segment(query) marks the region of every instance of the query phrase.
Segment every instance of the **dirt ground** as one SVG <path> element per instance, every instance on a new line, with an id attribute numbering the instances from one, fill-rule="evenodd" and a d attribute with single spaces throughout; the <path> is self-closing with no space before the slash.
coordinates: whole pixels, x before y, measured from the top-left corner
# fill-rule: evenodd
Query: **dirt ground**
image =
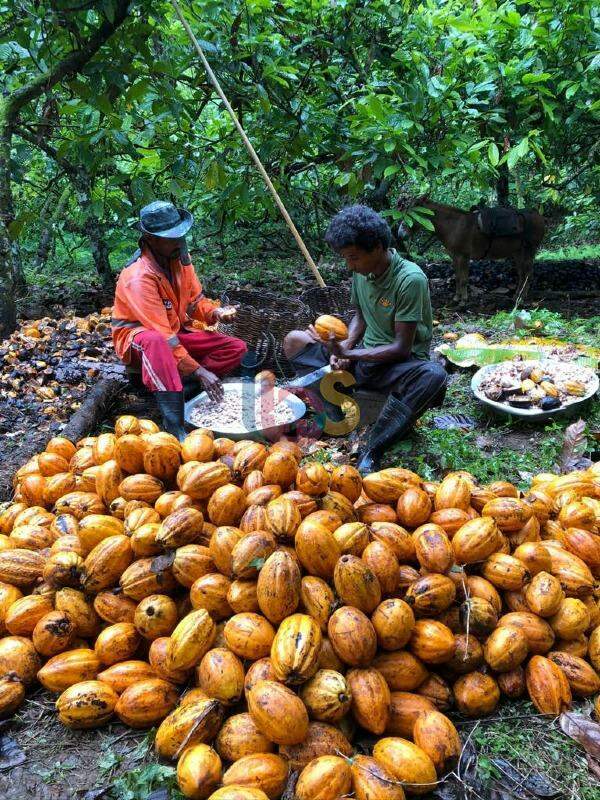
<path id="1" fill-rule="evenodd" d="M 0 797 L 6 800 L 99 800 L 102 796 L 100 790 L 110 784 L 117 771 L 122 772 L 141 767 L 152 759 L 151 741 L 146 731 L 134 731 L 120 724 L 112 724 L 100 730 L 72 731 L 64 727 L 58 720 L 54 706 L 54 697 L 41 689 L 30 696 L 5 733 L 12 738 L 26 759 L 11 769 L 0 771 Z"/>

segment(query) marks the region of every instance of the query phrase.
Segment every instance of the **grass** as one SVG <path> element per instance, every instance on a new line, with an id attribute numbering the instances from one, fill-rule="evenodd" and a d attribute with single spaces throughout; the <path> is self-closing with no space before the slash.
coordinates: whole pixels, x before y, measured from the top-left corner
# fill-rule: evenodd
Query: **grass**
<path id="1" fill-rule="evenodd" d="M 462 469 L 469 471 L 483 483 L 501 479 L 511 481 L 525 490 L 533 474 L 553 469 L 561 449 L 564 431 L 573 419 L 558 419 L 549 425 L 541 426 L 515 419 L 509 422 L 491 415 L 475 400 L 470 389 L 472 370 L 456 370 L 452 375 L 443 408 L 429 411 L 421 419 L 411 437 L 400 442 L 386 454 L 387 462 L 404 464 L 429 480 L 437 480 L 448 471 Z M 600 347 L 600 316 L 569 319 L 556 312 L 534 308 L 525 319 L 528 325 L 541 324 L 534 334 Z M 521 335 L 532 335 L 532 330 L 515 329 L 516 312 L 500 312 L 490 317 L 482 317 L 440 326 L 439 331 L 452 330 L 458 333 L 481 332 L 492 342 Z M 471 417 L 476 425 L 475 430 L 466 432 L 458 429 L 441 430 L 435 427 L 435 417 L 447 414 L 462 414 Z M 588 433 L 600 430 L 600 402 L 595 398 L 584 410 Z M 595 442 L 590 437 L 587 455 L 591 457 Z"/>
<path id="2" fill-rule="evenodd" d="M 600 259 L 600 244 L 593 244 L 585 245 L 571 245 L 559 246 L 555 248 L 544 248 L 539 251 L 537 258 L 541 260 L 559 261 L 560 260 L 589 260 Z"/>
<path id="3" fill-rule="evenodd" d="M 471 730 L 472 739 L 478 750 L 478 776 L 488 784 L 500 775 L 493 762 L 495 758 L 503 758 L 509 761 L 526 776 L 533 770 L 537 770 L 546 776 L 560 793 L 561 800 L 600 800 L 600 790 L 586 763 L 585 751 L 561 731 L 558 722 L 538 715 L 532 704 L 527 701 L 511 701 L 500 706 L 493 718 L 489 720 L 484 719 L 474 725 Z M 461 733 L 465 734 L 465 725 L 459 725 Z"/>
<path id="4" fill-rule="evenodd" d="M 176 787 L 176 768 L 159 764 L 149 764 L 143 767 L 137 768 L 124 773 L 114 781 L 107 796 L 111 800 L 145 800 L 152 791 L 159 789 L 169 789 L 169 800 L 183 800 L 183 796 Z"/>

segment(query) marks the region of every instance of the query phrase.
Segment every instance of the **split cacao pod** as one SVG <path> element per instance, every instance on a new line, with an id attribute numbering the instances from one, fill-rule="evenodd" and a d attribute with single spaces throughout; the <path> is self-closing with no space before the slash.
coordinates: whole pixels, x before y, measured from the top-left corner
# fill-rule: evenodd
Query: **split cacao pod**
<path id="1" fill-rule="evenodd" d="M 223 714 L 221 705 L 217 700 L 209 699 L 200 699 L 195 702 L 179 706 L 162 721 L 157 731 L 155 739 L 155 749 L 160 757 L 172 760 L 177 759 L 185 749 L 193 745 L 206 743 L 212 740 L 221 726 Z"/>
<path id="2" fill-rule="evenodd" d="M 572 699 L 571 690 L 565 674 L 559 666 L 549 659 L 539 655 L 534 655 L 530 660 L 526 669 L 526 683 L 529 696 L 539 713 L 556 717 L 564 711 L 569 709 Z"/>

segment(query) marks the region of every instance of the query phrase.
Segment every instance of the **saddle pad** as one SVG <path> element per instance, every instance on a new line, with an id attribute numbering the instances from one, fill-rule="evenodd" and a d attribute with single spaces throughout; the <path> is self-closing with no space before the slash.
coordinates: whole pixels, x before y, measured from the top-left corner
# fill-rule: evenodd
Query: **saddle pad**
<path id="1" fill-rule="evenodd" d="M 483 234 L 492 237 L 513 236 L 521 234 L 524 228 L 522 215 L 514 209 L 502 207 L 482 208 L 477 215 L 478 226 Z"/>

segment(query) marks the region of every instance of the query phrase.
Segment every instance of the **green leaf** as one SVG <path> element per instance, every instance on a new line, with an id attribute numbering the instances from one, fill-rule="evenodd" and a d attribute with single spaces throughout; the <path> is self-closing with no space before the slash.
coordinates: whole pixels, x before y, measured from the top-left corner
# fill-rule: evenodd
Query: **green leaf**
<path id="1" fill-rule="evenodd" d="M 126 91 L 125 96 L 126 101 L 133 101 L 137 100 L 143 96 L 148 90 L 150 85 L 146 79 L 142 79 L 137 81 Z"/>
<path id="2" fill-rule="evenodd" d="M 500 157 L 499 150 L 497 146 L 493 141 L 488 146 L 488 159 L 490 163 L 494 167 L 498 165 Z"/>
<path id="3" fill-rule="evenodd" d="M 567 100 L 574 96 L 578 91 L 580 87 L 579 84 L 573 84 L 565 91 L 565 96 Z"/>
<path id="4" fill-rule="evenodd" d="M 338 186 L 346 186 L 349 182 L 352 176 L 351 173 L 342 173 L 336 177 L 335 182 Z"/>
<path id="5" fill-rule="evenodd" d="M 108 20 L 112 23 L 114 23 L 115 17 L 115 12 L 112 0 L 101 0 L 101 5 L 104 12 Z"/>
<path id="6" fill-rule="evenodd" d="M 408 214 L 410 217 L 427 230 L 433 232 L 435 229 L 433 224 L 430 219 L 416 211 L 415 209 L 409 209 Z"/>
<path id="7" fill-rule="evenodd" d="M 107 115 L 111 115 L 113 112 L 113 108 L 107 95 L 103 94 L 97 96 L 94 101 L 95 106 L 102 112 Z"/>
<path id="8" fill-rule="evenodd" d="M 210 162 L 205 175 L 205 184 L 208 189 L 213 190 L 217 188 L 221 185 L 221 173 L 219 163 L 215 160 Z"/>
<path id="9" fill-rule="evenodd" d="M 260 104 L 262 108 L 266 113 L 270 113 L 271 109 L 271 103 L 268 95 L 263 85 L 259 84 L 256 86 L 259 98 Z"/>
<path id="10" fill-rule="evenodd" d="M 552 77 L 551 73 L 545 72 L 539 73 L 527 73 L 522 76 L 522 82 L 524 85 L 528 85 L 547 81 Z"/>

